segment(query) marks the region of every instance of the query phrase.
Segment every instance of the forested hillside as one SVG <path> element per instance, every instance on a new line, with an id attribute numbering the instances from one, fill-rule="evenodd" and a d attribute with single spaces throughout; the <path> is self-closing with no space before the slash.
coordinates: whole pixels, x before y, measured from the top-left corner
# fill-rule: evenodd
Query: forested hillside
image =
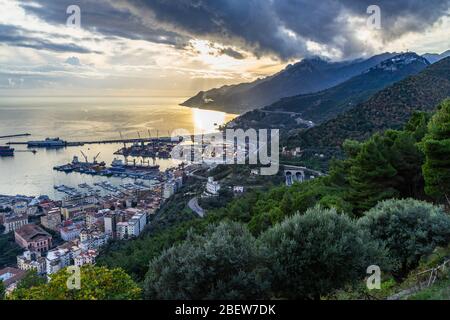
<path id="1" fill-rule="evenodd" d="M 365 102 L 359 105 L 329 121 L 308 130 L 303 130 L 290 136 L 287 143 L 288 147 L 300 146 L 304 148 L 313 147 L 333 147 L 340 146 L 346 139 L 365 140 L 374 133 L 383 131 L 387 129 L 399 129 L 408 121 L 414 111 L 433 111 L 439 102 L 450 96 L 450 58 L 446 58 L 432 65 L 417 75 L 409 77 L 381 91 Z"/>

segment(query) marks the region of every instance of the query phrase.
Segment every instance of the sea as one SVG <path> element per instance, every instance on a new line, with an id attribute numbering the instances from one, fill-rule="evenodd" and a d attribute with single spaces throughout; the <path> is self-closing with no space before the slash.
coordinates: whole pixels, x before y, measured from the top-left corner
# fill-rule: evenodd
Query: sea
<path id="1" fill-rule="evenodd" d="M 179 106 L 186 97 L 0 97 L 0 136 L 28 133 L 32 136 L 0 139 L 0 145 L 5 145 L 9 142 L 25 142 L 31 140 L 42 140 L 46 138 L 59 138 L 70 142 L 110 140 L 123 138 L 128 139 L 143 137 L 170 136 L 178 132 L 207 133 L 217 131 L 219 126 L 234 119 L 236 115 L 215 111 L 203 110 Z M 75 173 L 65 173 L 54 171 L 53 167 L 71 162 L 74 156 L 83 159 L 82 151 L 91 162 L 98 154 L 97 162 L 104 161 L 109 166 L 114 158 L 124 159 L 114 154 L 124 144 L 88 144 L 88 145 L 55 149 L 31 148 L 38 151 L 34 153 L 24 145 L 14 145 L 15 151 L 14 157 L 0 157 L 0 195 L 18 195 L 33 196 L 46 195 L 53 199 L 61 199 L 67 195 L 55 190 L 54 185 L 64 185 L 78 189 L 80 184 L 92 185 L 97 182 L 108 181 L 114 185 L 133 182 L 126 178 L 92 176 Z M 169 159 L 155 159 L 161 171 L 179 164 Z"/>

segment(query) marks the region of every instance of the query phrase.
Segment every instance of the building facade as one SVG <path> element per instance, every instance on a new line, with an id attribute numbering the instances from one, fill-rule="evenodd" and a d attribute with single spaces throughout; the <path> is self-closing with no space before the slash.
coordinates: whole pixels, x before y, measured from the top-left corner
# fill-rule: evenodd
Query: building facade
<path id="1" fill-rule="evenodd" d="M 28 224 L 15 231 L 15 240 L 18 245 L 25 249 L 30 251 L 45 252 L 49 250 L 52 244 L 52 236 L 38 226 L 33 224 Z"/>
<path id="2" fill-rule="evenodd" d="M 5 229 L 5 233 L 13 232 L 28 224 L 28 216 L 25 214 L 18 214 L 20 215 L 5 216 L 3 220 L 3 225 Z"/>

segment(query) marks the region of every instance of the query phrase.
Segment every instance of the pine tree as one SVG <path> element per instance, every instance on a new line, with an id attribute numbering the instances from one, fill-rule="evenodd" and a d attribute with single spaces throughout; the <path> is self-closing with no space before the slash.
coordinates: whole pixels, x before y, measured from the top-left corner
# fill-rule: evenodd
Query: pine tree
<path id="1" fill-rule="evenodd" d="M 422 141 L 421 146 L 426 157 L 426 161 L 423 167 L 423 173 L 425 181 L 425 192 L 439 201 L 445 200 L 450 207 L 450 99 L 446 99 L 440 106 L 438 110 L 429 123 L 428 128 L 428 133 Z"/>

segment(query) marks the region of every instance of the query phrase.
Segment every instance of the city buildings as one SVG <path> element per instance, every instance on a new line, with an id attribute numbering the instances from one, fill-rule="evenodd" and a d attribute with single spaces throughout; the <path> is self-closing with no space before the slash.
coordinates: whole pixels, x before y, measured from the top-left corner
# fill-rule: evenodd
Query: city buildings
<path id="1" fill-rule="evenodd" d="M 80 267 L 87 264 L 95 264 L 98 254 L 96 250 L 89 250 L 87 251 L 82 253 L 76 257 L 74 259 L 74 265 Z"/>
<path id="2" fill-rule="evenodd" d="M 61 208 L 61 213 L 65 220 L 68 220 L 76 217 L 83 214 L 84 213 L 89 210 L 93 210 L 97 209 L 97 205 L 93 203 L 87 202 L 84 203 L 70 204 L 63 205 Z"/>
<path id="3" fill-rule="evenodd" d="M 8 294 L 13 291 L 16 287 L 18 282 L 25 276 L 25 271 L 19 269 L 8 267 L 7 268 L 1 269 L 0 272 L 0 279 L 3 283 L 5 287 L 6 291 L 5 289 L 6 294 Z"/>
<path id="4" fill-rule="evenodd" d="M 18 256 L 17 257 L 17 264 L 18 268 L 25 271 L 34 270 L 39 274 L 45 274 L 46 272 L 46 260 L 45 258 L 41 256 L 40 252 L 25 251 L 22 255 Z"/>
<path id="5" fill-rule="evenodd" d="M 5 229 L 4 233 L 7 233 L 12 232 L 28 224 L 28 217 L 26 213 L 25 214 L 21 213 L 22 214 L 15 215 L 15 214 L 7 216 L 8 215 L 4 216 L 3 221 L 3 225 Z"/>
<path id="6" fill-rule="evenodd" d="M 52 244 L 52 236 L 38 226 L 33 224 L 28 224 L 15 231 L 15 240 L 18 245 L 25 249 L 32 251 L 45 252 L 49 250 Z"/>
<path id="7" fill-rule="evenodd" d="M 80 222 L 79 223 L 67 222 L 64 226 L 60 228 L 60 235 L 63 240 L 67 241 L 71 241 L 79 237 L 80 234 L 84 226 L 84 223 Z"/>
<path id="8" fill-rule="evenodd" d="M 129 220 L 125 221 L 118 222 L 116 225 L 117 233 L 117 237 L 121 240 L 139 236 L 139 235 L 144 229 L 147 223 L 147 213 L 142 211 L 132 210 L 134 209 L 128 209 L 128 214 L 133 213 L 133 216 Z"/>
<path id="9" fill-rule="evenodd" d="M 48 252 L 46 258 L 46 274 L 49 275 L 53 274 L 64 268 L 68 266 L 70 266 L 71 261 L 70 250 L 66 248 L 60 248 Z"/>
<path id="10" fill-rule="evenodd" d="M 168 199 L 175 194 L 177 189 L 177 185 L 175 181 L 173 180 L 169 180 L 171 181 L 167 181 L 164 185 L 163 193 L 163 197 L 164 199 Z"/>
<path id="11" fill-rule="evenodd" d="M 87 251 L 91 250 L 98 249 L 103 246 L 106 245 L 110 237 L 110 236 L 100 231 L 96 230 L 88 229 L 84 229 L 80 234 L 80 243 L 79 245 L 82 251 Z"/>
<path id="12" fill-rule="evenodd" d="M 38 274 L 49 276 L 70 265 L 82 266 L 88 264 L 95 264 L 99 249 L 107 244 L 110 239 L 119 239 L 124 240 L 139 236 L 144 230 L 150 215 L 155 214 L 163 201 L 163 195 L 164 191 L 161 185 L 156 185 L 152 188 L 147 188 L 142 184 L 136 184 L 136 191 L 128 185 L 126 191 L 105 195 L 96 194 L 92 195 L 67 196 L 63 201 L 54 201 L 45 196 L 35 197 L 13 196 L 0 196 L 0 207 L 4 212 L 0 212 L 0 223 L 4 225 L 8 233 L 14 231 L 15 241 L 24 249 L 23 253 L 17 256 L 17 269 L 23 272 L 31 270 L 36 270 Z M 183 174 L 175 171 L 170 173 L 164 181 L 168 181 L 172 189 L 169 194 L 177 192 L 183 186 Z M 40 215 L 32 220 L 38 220 L 42 227 L 59 233 L 64 242 L 57 247 L 53 247 L 53 240 L 51 235 L 38 225 L 30 223 L 30 215 Z M 12 273 L 4 277 L 13 278 Z"/>
<path id="13" fill-rule="evenodd" d="M 114 212 L 111 212 L 111 210 L 109 210 L 105 213 L 104 220 L 104 230 L 105 234 L 109 235 L 110 237 L 115 239 L 116 237 L 118 215 Z"/>
<path id="14" fill-rule="evenodd" d="M 42 226 L 50 230 L 58 231 L 61 225 L 62 220 L 61 217 L 61 212 L 59 208 L 54 208 L 49 211 L 48 211 L 46 215 L 42 216 L 40 219 Z"/>
<path id="15" fill-rule="evenodd" d="M 213 177 L 209 177 L 206 186 L 206 192 L 211 195 L 218 195 L 219 191 L 221 187 L 218 181 L 215 181 Z"/>

